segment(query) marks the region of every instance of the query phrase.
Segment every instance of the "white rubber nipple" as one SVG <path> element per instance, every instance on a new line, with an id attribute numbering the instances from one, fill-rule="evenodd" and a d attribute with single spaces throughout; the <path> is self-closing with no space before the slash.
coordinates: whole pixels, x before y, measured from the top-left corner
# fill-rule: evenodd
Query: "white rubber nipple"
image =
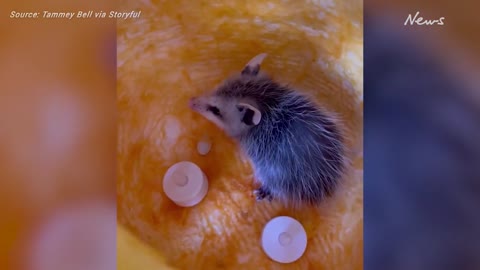
<path id="1" fill-rule="evenodd" d="M 282 263 L 290 263 L 296 261 L 302 256 L 306 249 L 307 243 L 307 235 L 302 225 L 296 220 L 287 216 L 279 216 L 269 221 L 264 227 L 262 235 L 262 246 L 265 253 L 273 260 Z"/>
<path id="2" fill-rule="evenodd" d="M 163 189 L 168 198 L 172 200 L 176 204 L 183 207 L 188 207 L 193 206 L 201 202 L 206 195 L 208 190 L 208 181 L 206 176 L 200 168 L 194 163 L 187 161 L 182 161 L 171 166 L 167 171 L 163 179 Z"/>

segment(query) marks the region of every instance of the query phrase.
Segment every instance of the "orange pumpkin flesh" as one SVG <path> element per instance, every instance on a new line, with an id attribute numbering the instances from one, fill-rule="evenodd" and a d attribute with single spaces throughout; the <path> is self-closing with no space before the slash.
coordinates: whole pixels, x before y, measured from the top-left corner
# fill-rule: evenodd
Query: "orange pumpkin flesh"
<path id="1" fill-rule="evenodd" d="M 225 1 L 215 4 L 211 1 L 156 1 L 151 3 L 123 2 L 122 10 L 142 10 L 140 18 L 118 21 L 118 99 L 119 121 L 117 202 L 118 220 L 168 260 L 169 264 L 179 269 L 362 269 L 363 259 L 363 162 L 361 152 L 362 112 L 362 1 L 344 1 L 256 1 Z M 314 96 L 319 104 L 341 116 L 353 164 L 335 195 L 319 207 L 299 210 L 288 209 L 276 202 L 255 202 L 252 195 L 253 185 L 252 170 L 246 158 L 242 156 L 236 144 L 211 123 L 188 109 L 188 98 L 212 89 L 229 75 L 239 71 L 252 57 L 263 52 L 269 53 L 261 68 L 276 79 Z M 288 215 L 300 221 L 307 231 L 308 245 L 305 254 L 297 261 L 289 265 L 282 265 L 271 260 L 264 254 L 260 245 L 260 238 L 263 227 L 269 220 L 278 215 Z M 178 207 L 166 197 L 162 189 L 162 178 L 168 167 L 181 160 L 189 160 L 199 165 L 209 178 L 209 192 L 199 205 L 189 208 Z M 196 145 L 205 134 L 212 138 L 212 149 L 205 157 L 197 154 Z"/>

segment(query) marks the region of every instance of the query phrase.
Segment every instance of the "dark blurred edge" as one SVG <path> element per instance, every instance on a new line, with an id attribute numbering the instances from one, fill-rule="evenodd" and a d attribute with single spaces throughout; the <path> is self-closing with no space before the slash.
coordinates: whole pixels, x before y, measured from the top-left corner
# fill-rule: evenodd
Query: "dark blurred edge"
<path id="1" fill-rule="evenodd" d="M 364 242 L 365 270 L 401 269 L 418 270 L 480 269 L 480 104 L 470 95 L 478 89 L 478 85 L 470 86 L 465 82 L 465 76 L 474 81 L 473 74 L 459 74 L 452 70 L 448 60 L 417 38 L 420 31 L 429 30 L 416 28 L 407 29 L 402 25 L 408 13 L 401 10 L 397 14 L 406 14 L 401 21 L 387 20 L 388 14 L 367 5 L 364 21 L 364 67 L 365 131 L 364 222 Z M 443 53 L 454 52 L 459 48 L 445 47 Z M 466 60 L 457 58 L 459 62 Z"/>

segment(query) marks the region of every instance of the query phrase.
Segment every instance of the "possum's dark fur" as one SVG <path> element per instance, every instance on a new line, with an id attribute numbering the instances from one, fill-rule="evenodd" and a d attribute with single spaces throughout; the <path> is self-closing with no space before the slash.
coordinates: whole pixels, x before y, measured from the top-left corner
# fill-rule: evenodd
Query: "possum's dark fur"
<path id="1" fill-rule="evenodd" d="M 336 122 L 336 118 L 321 109 L 306 96 L 296 91 L 273 81 L 268 77 L 258 73 L 258 67 L 252 71 L 244 70 L 240 76 L 227 80 L 210 95 L 215 101 L 215 107 L 220 118 L 232 118 L 230 110 L 235 110 L 245 127 L 236 132 L 229 132 L 231 125 L 235 125 L 235 131 L 240 124 L 232 120 L 227 120 L 219 123 L 231 137 L 237 139 L 244 151 L 251 159 L 254 168 L 256 180 L 261 183 L 261 187 L 255 191 L 258 200 L 277 198 L 287 203 L 315 205 L 334 192 L 345 168 L 345 148 L 341 132 Z M 239 112 L 234 106 L 242 101 L 251 103 L 261 114 L 261 120 L 257 125 L 251 124 L 253 111 L 249 110 Z M 207 98 L 203 102 L 205 106 L 212 106 Z"/>
<path id="2" fill-rule="evenodd" d="M 324 113 L 306 97 L 295 91 L 280 85 L 267 78 L 250 78 L 246 80 L 239 79 L 227 82 L 215 94 L 225 98 L 250 98 L 256 101 L 262 114 L 262 121 L 247 132 L 238 137 L 239 142 L 254 164 L 256 176 L 263 185 L 260 191 L 266 195 L 314 204 L 320 202 L 324 197 L 332 194 L 343 169 L 344 151 L 341 136 L 338 129 L 328 115 Z"/>

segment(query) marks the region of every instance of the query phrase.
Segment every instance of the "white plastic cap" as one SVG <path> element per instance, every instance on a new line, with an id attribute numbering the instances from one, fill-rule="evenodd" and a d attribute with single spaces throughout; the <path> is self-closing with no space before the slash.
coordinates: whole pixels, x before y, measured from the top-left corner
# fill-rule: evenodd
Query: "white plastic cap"
<path id="1" fill-rule="evenodd" d="M 200 141 L 197 144 L 197 150 L 200 155 L 204 155 L 208 154 L 211 148 L 211 144 L 209 140 L 205 139 Z"/>
<path id="2" fill-rule="evenodd" d="M 306 232 L 301 224 L 296 220 L 287 216 L 279 216 L 269 221 L 264 227 L 262 235 L 262 246 L 265 253 L 273 260 L 282 263 L 291 263 L 299 259 L 305 252 L 307 244 L 307 237 Z"/>
<path id="3" fill-rule="evenodd" d="M 194 163 L 187 161 L 182 161 L 171 166 L 167 171 L 163 179 L 163 189 L 168 198 L 172 200 L 176 204 L 183 207 L 188 207 L 193 206 L 201 202 L 206 195 L 208 190 L 208 181 L 206 176 L 200 168 Z"/>

